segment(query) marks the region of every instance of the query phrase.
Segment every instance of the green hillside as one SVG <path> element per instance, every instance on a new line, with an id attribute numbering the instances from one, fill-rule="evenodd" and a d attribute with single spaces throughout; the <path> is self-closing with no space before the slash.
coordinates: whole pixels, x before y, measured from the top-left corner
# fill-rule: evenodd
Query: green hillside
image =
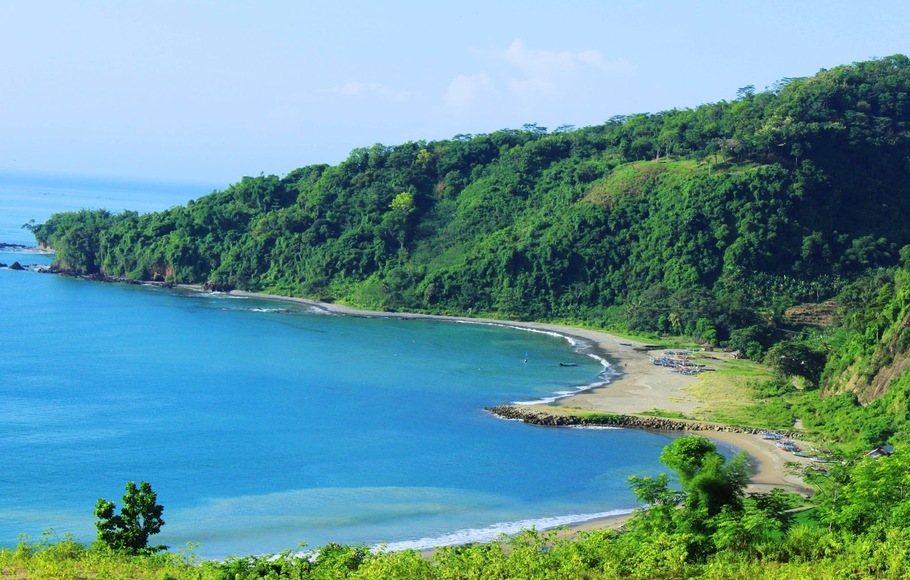
<path id="1" fill-rule="evenodd" d="M 641 329 L 693 331 L 704 318 L 723 341 L 763 310 L 777 312 L 793 303 L 835 295 L 839 285 L 872 267 L 895 265 L 899 249 L 910 242 L 910 230 L 901 218 L 910 205 L 908 173 L 910 68 L 907 57 L 894 57 L 839 67 L 805 79 L 792 79 L 769 92 L 741 91 L 741 99 L 688 109 L 615 118 L 599 126 L 550 132 L 535 125 L 483 135 L 460 135 L 450 140 L 357 149 L 339 166 L 308 166 L 285 175 L 248 178 L 183 207 L 152 215 L 92 213 L 59 214 L 35 229 L 37 239 L 58 249 L 60 268 L 119 277 L 198 283 L 343 301 L 369 308 L 489 314 L 526 318 L 571 318 Z M 654 296 L 688 304 L 668 323 L 673 308 Z"/>
<path id="2" fill-rule="evenodd" d="M 703 344 L 733 348 L 749 358 L 783 362 L 789 352 L 809 357 L 812 369 L 777 365 L 784 376 L 796 376 L 827 394 L 847 393 L 863 403 L 878 399 L 901 381 L 907 362 L 905 333 L 892 329 L 905 283 L 897 269 L 910 263 L 910 58 L 898 55 L 824 70 L 811 78 L 787 79 L 762 92 L 741 88 L 737 100 L 651 114 L 615 117 L 599 126 L 550 130 L 534 125 L 482 135 L 459 135 L 450 140 L 358 148 L 341 164 L 303 167 L 283 176 L 246 177 L 226 189 L 162 213 L 87 211 L 57 214 L 33 230 L 38 241 L 57 249 L 56 267 L 64 271 L 300 296 L 373 309 L 561 321 L 628 332 L 683 336 Z M 819 328 L 788 313 L 824 302 L 843 326 Z"/>

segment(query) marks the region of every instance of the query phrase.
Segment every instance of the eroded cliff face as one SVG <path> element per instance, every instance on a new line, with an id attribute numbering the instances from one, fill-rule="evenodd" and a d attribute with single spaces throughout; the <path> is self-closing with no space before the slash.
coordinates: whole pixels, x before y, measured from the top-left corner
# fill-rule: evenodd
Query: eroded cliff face
<path id="1" fill-rule="evenodd" d="M 167 264 L 163 266 L 160 266 L 150 271 L 150 281 L 155 282 L 164 282 L 173 281 L 175 278 L 175 271 L 173 265 Z"/>
<path id="2" fill-rule="evenodd" d="M 880 341 L 871 355 L 858 360 L 837 377 L 831 380 L 824 394 L 832 394 L 847 391 L 853 391 L 861 403 L 865 405 L 883 396 L 894 382 L 910 371 L 910 312 L 907 312 L 902 318 L 883 333 Z"/>
<path id="3" fill-rule="evenodd" d="M 879 371 L 868 385 L 856 391 L 858 398 L 863 404 L 870 402 L 884 395 L 894 380 L 904 375 L 910 368 L 910 355 L 905 353 L 895 357 L 893 362 Z"/>

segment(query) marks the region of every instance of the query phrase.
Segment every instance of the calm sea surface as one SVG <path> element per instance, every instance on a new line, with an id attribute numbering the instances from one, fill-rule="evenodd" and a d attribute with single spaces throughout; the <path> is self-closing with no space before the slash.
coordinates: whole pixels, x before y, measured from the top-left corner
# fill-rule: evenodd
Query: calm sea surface
<path id="1" fill-rule="evenodd" d="M 0 270 L 0 546 L 15 546 L 19 534 L 72 533 L 85 542 L 94 539 L 94 504 L 101 497 L 120 502 L 126 480 L 150 481 L 164 507 L 165 526 L 155 541 L 178 549 L 187 542 L 199 543 L 196 553 L 206 557 L 271 552 L 332 542 L 414 548 L 482 540 L 530 526 L 544 527 L 627 511 L 635 506 L 626 482 L 629 475 L 661 472 L 657 457 L 670 438 L 640 431 L 539 428 L 493 418 L 482 407 L 503 403 L 539 400 L 602 382 L 610 373 L 586 348 L 556 336 L 488 325 L 332 316 L 289 304 L 145 287 L 87 282 L 44 274 Z M 162 210 L 211 192 L 213 187 L 0 174 L 0 242 L 33 244 L 31 234 L 19 226 L 33 218 L 40 223 L 55 211 L 83 208 Z M 51 256 L 18 251 L 0 252 L 0 263 L 49 264 Z"/>

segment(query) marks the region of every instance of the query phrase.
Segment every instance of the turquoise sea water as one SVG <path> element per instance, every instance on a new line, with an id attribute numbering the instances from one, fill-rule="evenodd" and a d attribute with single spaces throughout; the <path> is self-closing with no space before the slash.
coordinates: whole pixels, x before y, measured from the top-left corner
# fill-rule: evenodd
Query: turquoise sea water
<path id="1" fill-rule="evenodd" d="M 657 458 L 668 437 L 639 431 L 540 428 L 493 418 L 483 406 L 540 399 L 602 382 L 611 373 L 584 345 L 559 337 L 498 326 L 431 321 L 344 317 L 285 303 L 139 286 L 93 283 L 45 274 L 0 270 L 0 546 L 14 546 L 20 533 L 36 536 L 48 528 L 89 541 L 94 537 L 92 510 L 99 496 L 119 502 L 126 480 L 150 480 L 163 506 L 166 524 L 156 540 L 174 547 L 198 541 L 197 553 L 205 557 L 271 552 L 333 542 L 415 548 L 489 539 L 527 526 L 547 527 L 631 510 L 635 504 L 626 482 L 629 475 L 661 472 Z M 40 222 L 53 211 L 83 207 L 164 209 L 209 192 L 209 187 L 57 179 L 0 176 L 0 243 L 32 243 L 28 233 L 18 227 L 33 217 Z M 16 250 L 0 253 L 0 262 L 49 263 L 49 256 Z"/>

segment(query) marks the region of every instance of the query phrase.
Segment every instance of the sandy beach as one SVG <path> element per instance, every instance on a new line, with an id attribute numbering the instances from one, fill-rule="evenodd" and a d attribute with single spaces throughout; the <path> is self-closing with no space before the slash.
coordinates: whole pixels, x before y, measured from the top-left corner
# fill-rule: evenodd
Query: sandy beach
<path id="1" fill-rule="evenodd" d="M 699 402 L 687 389 L 698 382 L 698 377 L 676 373 L 651 363 L 647 344 L 618 337 L 605 332 L 554 324 L 454 317 L 419 314 L 365 311 L 335 304 L 314 302 L 309 300 L 232 291 L 231 295 L 268 298 L 303 304 L 330 313 L 353 316 L 376 317 L 392 317 L 406 319 L 428 319 L 485 323 L 547 331 L 586 341 L 595 349 L 597 355 L 607 360 L 617 374 L 609 384 L 558 400 L 552 405 L 564 411 L 575 409 L 629 415 L 643 414 L 656 409 L 689 415 L 699 407 Z M 753 472 L 747 493 L 767 493 L 776 487 L 808 496 L 812 491 L 799 478 L 789 473 L 786 467 L 787 462 L 808 462 L 777 447 L 775 443 L 752 434 L 712 431 L 704 434 L 721 446 L 747 452 Z M 619 528 L 629 516 L 619 516 L 585 522 L 570 527 L 568 534 L 573 535 L 585 530 L 611 528 Z"/>
<path id="2" fill-rule="evenodd" d="M 556 401 L 558 406 L 621 414 L 636 415 L 657 409 L 689 414 L 700 405 L 687 389 L 699 380 L 697 376 L 685 375 L 652 364 L 645 345 L 624 340 L 606 333 L 575 329 L 566 329 L 558 331 L 592 340 L 620 374 L 610 385 Z M 788 473 L 786 462 L 807 463 L 807 459 L 798 457 L 781 449 L 773 442 L 751 434 L 720 431 L 705 434 L 721 446 L 732 447 L 748 453 L 753 469 L 753 476 L 747 492 L 765 493 L 777 488 L 808 495 L 812 491 L 797 477 Z"/>

